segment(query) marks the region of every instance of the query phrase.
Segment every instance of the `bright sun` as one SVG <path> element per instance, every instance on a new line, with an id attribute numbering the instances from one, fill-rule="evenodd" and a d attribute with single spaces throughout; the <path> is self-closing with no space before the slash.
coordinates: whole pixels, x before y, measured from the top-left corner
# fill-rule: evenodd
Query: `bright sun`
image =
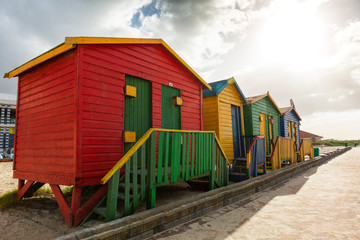
<path id="1" fill-rule="evenodd" d="M 298 71 L 308 70 L 316 67 L 321 61 L 321 51 L 324 41 L 323 37 L 322 24 L 318 17 L 315 15 L 315 10 L 308 5 L 301 3 L 290 1 L 284 1 L 275 16 L 268 19 L 261 30 L 259 37 L 259 48 L 261 59 L 264 63 L 275 63 L 284 65 L 293 70 Z"/>

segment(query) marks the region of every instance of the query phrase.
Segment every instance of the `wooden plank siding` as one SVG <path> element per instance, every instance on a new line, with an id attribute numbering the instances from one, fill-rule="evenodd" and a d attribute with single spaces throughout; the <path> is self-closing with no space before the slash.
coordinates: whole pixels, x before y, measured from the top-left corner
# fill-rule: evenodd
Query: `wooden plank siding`
<path id="1" fill-rule="evenodd" d="M 98 184 L 101 178 L 120 160 L 124 153 L 123 133 L 124 129 L 124 97 L 125 76 L 129 75 L 151 81 L 151 126 L 155 128 L 161 128 L 162 114 L 162 85 L 171 86 L 180 90 L 183 101 L 181 108 L 181 130 L 202 130 L 202 82 L 161 44 L 78 44 L 75 48 L 50 59 L 24 72 L 19 75 L 18 102 L 16 120 L 16 149 L 14 163 L 14 177 L 21 179 L 37 181 L 54 184 L 83 186 L 87 185 Z"/>
<path id="2" fill-rule="evenodd" d="M 219 116 L 220 138 L 219 140 L 227 158 L 232 162 L 234 158 L 234 153 L 233 136 L 232 127 L 231 108 L 231 104 L 224 102 L 222 102 L 220 97 L 219 106 Z"/>
<path id="3" fill-rule="evenodd" d="M 75 157 L 75 138 L 74 138 L 76 126 L 74 111 L 76 98 L 75 95 L 77 90 L 75 82 L 76 76 L 76 69 L 75 58 L 76 50 L 72 50 L 55 57 L 52 61 L 44 62 L 31 70 L 23 73 L 19 76 L 18 97 L 16 124 L 16 147 L 14 165 L 14 178 L 23 179 L 58 184 L 69 185 L 74 184 L 74 177 L 75 165 L 73 164 Z"/>
<path id="4" fill-rule="evenodd" d="M 296 130 L 297 138 L 296 136 L 297 146 L 297 147 L 299 151 L 300 139 L 300 122 L 298 117 L 294 110 L 291 110 L 291 111 L 283 116 L 281 116 L 280 121 L 281 121 L 280 123 L 281 135 L 286 138 L 289 138 L 288 121 L 294 122 L 296 125 Z"/>
<path id="5" fill-rule="evenodd" d="M 190 130 L 201 130 L 201 85 L 197 79 L 160 45 L 149 45 L 143 44 L 129 45 L 125 44 L 121 45 L 79 45 L 81 54 L 80 61 L 81 66 L 79 98 L 82 106 L 79 115 L 79 125 L 84 130 L 78 134 L 81 148 L 79 152 L 81 175 L 79 185 L 97 184 L 100 179 L 124 154 L 123 134 L 124 124 L 124 84 L 125 74 L 151 81 L 152 87 L 152 127 L 161 127 L 161 86 L 172 84 L 174 88 L 180 89 L 183 102 L 181 109 L 181 129 Z"/>
<path id="6" fill-rule="evenodd" d="M 221 145 L 224 151 L 226 156 L 231 163 L 234 158 L 233 136 L 232 125 L 231 109 L 231 105 L 240 106 L 242 113 L 242 104 L 241 97 L 239 93 L 234 84 L 230 84 L 224 88 L 218 96 L 212 96 L 203 98 L 203 112 L 204 130 L 215 131 L 219 139 Z M 242 118 L 241 126 L 244 131 L 244 123 Z"/>
<path id="7" fill-rule="evenodd" d="M 207 131 L 215 131 L 215 132 L 219 139 L 220 134 L 219 131 L 218 111 L 218 97 L 216 96 L 210 96 L 212 97 L 207 97 L 203 99 L 203 112 L 204 130 Z"/>
<path id="8" fill-rule="evenodd" d="M 269 117 L 271 114 L 274 122 L 273 125 L 273 139 L 275 140 L 280 134 L 280 118 L 279 113 L 277 109 L 273 104 L 267 96 L 257 101 L 244 107 L 245 129 L 245 133 L 247 136 L 254 135 L 260 135 L 260 123 L 259 114 L 263 112 L 266 116 L 266 127 L 267 141 L 266 139 L 267 144 L 268 154 L 271 148 L 270 145 Z"/>
<path id="9" fill-rule="evenodd" d="M 219 140 L 221 145 L 222 146 L 227 157 L 232 164 L 234 157 L 233 132 L 232 120 L 231 113 L 231 105 L 240 106 L 242 111 L 242 102 L 239 93 L 234 84 L 229 84 L 219 95 L 219 119 L 220 125 L 219 123 L 221 135 Z M 243 128 L 243 119 L 240 126 Z"/>

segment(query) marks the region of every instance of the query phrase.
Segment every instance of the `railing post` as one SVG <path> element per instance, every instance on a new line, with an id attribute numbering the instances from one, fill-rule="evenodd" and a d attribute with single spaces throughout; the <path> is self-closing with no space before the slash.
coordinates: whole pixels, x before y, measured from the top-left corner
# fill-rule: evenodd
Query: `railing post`
<path id="1" fill-rule="evenodd" d="M 107 222 L 115 219 L 116 218 L 117 202 L 117 201 L 119 182 L 120 169 L 118 169 L 111 178 L 110 178 L 108 187 L 106 208 L 105 219 Z"/>
<path id="2" fill-rule="evenodd" d="M 227 186 L 229 183 L 229 170 L 228 161 L 227 163 L 226 158 L 224 158 L 224 167 L 225 177 L 224 175 L 225 179 L 225 185 L 223 186 Z"/>
<path id="3" fill-rule="evenodd" d="M 215 167 L 216 149 L 215 135 L 213 132 L 211 135 L 211 145 L 210 162 L 211 166 L 210 167 L 211 173 L 209 177 L 209 190 L 211 190 L 215 188 Z"/>
<path id="4" fill-rule="evenodd" d="M 147 209 L 150 209 L 155 207 L 156 196 L 155 177 L 155 171 L 156 151 L 156 132 L 154 131 L 151 135 L 147 144 L 148 144 L 147 151 L 148 149 L 147 156 L 147 172 L 148 170 L 147 179 L 147 197 L 146 201 Z"/>

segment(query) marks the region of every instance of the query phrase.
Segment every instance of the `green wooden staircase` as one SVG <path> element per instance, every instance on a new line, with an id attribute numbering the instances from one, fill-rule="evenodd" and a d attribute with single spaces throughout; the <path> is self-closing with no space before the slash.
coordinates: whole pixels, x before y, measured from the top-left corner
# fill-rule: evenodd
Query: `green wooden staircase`
<path id="1" fill-rule="evenodd" d="M 188 131 L 178 130 L 156 129 L 150 128 L 134 145 L 123 157 L 104 177 L 101 181 L 104 184 L 108 183 L 108 193 L 93 210 L 84 221 L 88 219 L 100 216 L 104 217 L 105 221 L 109 221 L 133 214 L 139 208 L 143 201 L 146 201 L 146 208 L 150 209 L 155 207 L 156 199 L 156 188 L 162 186 L 174 183 L 195 180 L 201 178 L 207 177 L 209 181 L 209 190 L 228 185 L 228 161 L 214 132 L 210 131 Z"/>

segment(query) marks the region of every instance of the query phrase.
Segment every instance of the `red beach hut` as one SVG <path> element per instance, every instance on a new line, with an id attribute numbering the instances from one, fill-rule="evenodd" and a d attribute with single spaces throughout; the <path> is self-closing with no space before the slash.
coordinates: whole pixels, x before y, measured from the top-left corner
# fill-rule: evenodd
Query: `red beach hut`
<path id="1" fill-rule="evenodd" d="M 85 37 L 66 37 L 65 42 L 8 73 L 4 77 L 10 78 L 18 76 L 18 88 L 13 176 L 19 180 L 18 199 L 30 195 L 45 183 L 50 185 L 66 220 L 69 225 L 76 225 L 93 208 L 106 192 L 106 185 L 92 196 L 85 204 L 81 205 L 81 188 L 88 185 L 99 184 L 100 180 L 138 139 L 151 127 L 158 128 L 202 130 L 202 91 L 211 87 L 192 69 L 161 39 L 140 39 Z M 58 185 L 73 185 L 72 203 L 68 205 Z"/>

